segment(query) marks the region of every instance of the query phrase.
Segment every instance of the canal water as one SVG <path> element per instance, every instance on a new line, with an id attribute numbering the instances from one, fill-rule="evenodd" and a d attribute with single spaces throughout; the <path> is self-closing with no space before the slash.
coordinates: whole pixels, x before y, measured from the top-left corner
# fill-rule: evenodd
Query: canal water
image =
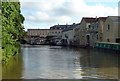
<path id="1" fill-rule="evenodd" d="M 37 46 L 25 45 L 21 47 L 21 54 L 17 55 L 13 58 L 11 59 L 9 63 L 5 64 L 3 64 L 2 69 L 2 78 L 5 79 L 88 79 L 92 78 L 99 79 L 118 79 L 119 68 L 118 65 L 119 57 L 117 53 L 107 51 L 107 52 L 99 50 L 100 51 L 93 49 L 73 48 L 68 47 L 54 46 Z"/>

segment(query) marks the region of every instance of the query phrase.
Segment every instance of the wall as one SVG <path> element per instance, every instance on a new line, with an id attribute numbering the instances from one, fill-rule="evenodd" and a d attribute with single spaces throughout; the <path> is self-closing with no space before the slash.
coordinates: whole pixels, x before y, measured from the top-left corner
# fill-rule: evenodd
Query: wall
<path id="1" fill-rule="evenodd" d="M 106 21 L 105 22 L 103 30 L 103 42 L 107 42 L 109 41 L 107 40 L 108 38 L 111 43 L 115 43 L 116 41 L 117 36 L 118 38 L 118 26 L 115 25 L 112 20 L 108 17 Z M 110 25 L 110 29 L 108 31 L 107 29 L 108 25 Z"/>
<path id="2" fill-rule="evenodd" d="M 99 20 L 98 23 L 99 23 L 98 28 L 98 41 L 101 42 L 103 41 L 103 30 L 104 22 L 101 20 Z"/>
<path id="3" fill-rule="evenodd" d="M 62 32 L 62 39 L 66 39 L 69 46 L 70 45 L 72 44 L 70 43 L 74 41 L 74 31 L 72 30 L 68 30 L 70 31 L 66 31 Z M 66 38 L 66 36 L 67 36 L 67 37 Z"/>
<path id="4" fill-rule="evenodd" d="M 86 44 L 86 29 L 87 23 L 83 20 L 80 25 L 79 37 L 80 41 L 79 42 L 80 46 L 85 46 Z"/>
<path id="5" fill-rule="evenodd" d="M 37 36 L 44 37 L 48 36 L 49 32 L 49 29 L 32 29 L 28 30 L 28 36 Z"/>
<path id="6" fill-rule="evenodd" d="M 74 29 L 74 33 L 75 37 L 74 40 L 74 44 L 75 46 L 79 46 L 80 44 L 80 25 L 76 25 L 78 26 Z"/>
<path id="7" fill-rule="evenodd" d="M 58 29 L 60 30 L 54 29 L 50 29 L 49 36 L 61 36 L 62 34 L 62 30 Z"/>

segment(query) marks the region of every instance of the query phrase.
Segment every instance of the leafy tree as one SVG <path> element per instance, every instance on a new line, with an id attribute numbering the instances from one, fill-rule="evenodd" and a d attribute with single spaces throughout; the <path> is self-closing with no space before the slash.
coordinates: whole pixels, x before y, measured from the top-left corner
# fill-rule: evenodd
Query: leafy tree
<path id="1" fill-rule="evenodd" d="M 20 47 L 20 42 L 21 38 L 23 38 L 25 30 L 24 32 L 24 30 L 23 23 L 25 19 L 21 13 L 20 6 L 20 2 L 2 2 L 2 48 L 3 52 L 2 55 L 3 53 L 2 57 L 3 56 L 2 60 L 6 62 L 8 59 L 18 53 L 19 53 Z"/>

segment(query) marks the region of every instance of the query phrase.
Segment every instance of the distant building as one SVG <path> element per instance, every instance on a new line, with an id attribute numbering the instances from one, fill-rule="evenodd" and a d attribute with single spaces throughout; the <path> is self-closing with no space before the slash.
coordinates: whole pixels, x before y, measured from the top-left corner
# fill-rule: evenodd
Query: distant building
<path id="1" fill-rule="evenodd" d="M 47 37 L 49 33 L 49 30 L 51 29 L 28 29 L 27 35 L 28 34 L 30 36 L 36 36 L 43 37 Z"/>
<path id="2" fill-rule="evenodd" d="M 64 45 L 74 45 L 75 41 L 75 29 L 79 24 L 72 23 L 74 24 L 72 25 L 68 28 L 62 31 L 62 41 Z"/>
<path id="3" fill-rule="evenodd" d="M 51 27 L 50 28 L 49 36 L 58 36 L 56 37 L 60 36 L 61 38 L 62 32 L 62 31 L 70 27 L 70 25 L 55 25 Z"/>
<path id="4" fill-rule="evenodd" d="M 29 43 L 34 44 L 34 43 L 39 44 L 45 44 L 43 43 L 47 42 L 47 44 L 61 44 L 61 41 L 64 45 L 68 45 L 85 46 L 85 47 L 88 46 L 93 47 L 97 44 L 95 43 L 105 42 L 116 43 L 120 43 L 120 17 L 118 16 L 110 16 L 106 17 L 98 17 L 100 18 L 94 17 L 96 18 L 90 17 L 83 17 L 80 23 L 76 24 L 75 23 L 71 25 L 66 25 L 68 24 L 64 25 L 55 25 L 51 27 L 49 28 L 51 29 L 28 29 L 27 34 L 29 36 L 25 37 L 28 38 Z"/>
<path id="5" fill-rule="evenodd" d="M 31 44 L 35 44 L 33 43 L 38 44 L 43 44 L 45 42 L 46 38 L 49 34 L 49 31 L 51 30 L 47 29 L 29 29 L 28 28 L 27 33 L 29 40 L 30 45 Z"/>
<path id="6" fill-rule="evenodd" d="M 104 24 L 103 31 L 103 42 L 117 43 L 120 43 L 120 16 L 108 16 Z"/>
<path id="7" fill-rule="evenodd" d="M 49 37 L 51 37 L 50 40 L 50 42 L 56 44 L 56 43 L 61 41 L 62 37 L 62 31 L 70 27 L 70 25 L 61 25 L 57 24 L 59 25 L 55 25 L 51 27 L 50 28 Z"/>

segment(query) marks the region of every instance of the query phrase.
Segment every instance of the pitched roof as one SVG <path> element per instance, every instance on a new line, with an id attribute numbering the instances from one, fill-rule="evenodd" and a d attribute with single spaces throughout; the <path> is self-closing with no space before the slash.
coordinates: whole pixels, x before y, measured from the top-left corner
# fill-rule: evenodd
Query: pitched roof
<path id="1" fill-rule="evenodd" d="M 49 29 L 27 29 L 27 31 L 38 30 L 51 30 Z"/>
<path id="2" fill-rule="evenodd" d="M 120 16 L 107 16 L 112 19 L 113 22 L 120 23 Z"/>
<path id="3" fill-rule="evenodd" d="M 78 26 L 79 25 L 81 24 L 79 22 L 78 24 L 74 24 L 72 25 L 68 28 L 62 31 L 63 32 L 67 31 L 72 30 Z"/>
<path id="4" fill-rule="evenodd" d="M 84 22 L 90 23 L 98 21 L 99 18 L 95 18 L 89 17 L 84 17 L 82 18 L 86 21 Z"/>
<path id="5" fill-rule="evenodd" d="M 52 29 L 62 29 L 62 30 L 67 28 L 71 26 L 72 25 L 55 25 L 49 28 Z"/>
<path id="6" fill-rule="evenodd" d="M 99 20 L 101 20 L 105 22 L 107 18 L 108 17 L 99 17 Z"/>

